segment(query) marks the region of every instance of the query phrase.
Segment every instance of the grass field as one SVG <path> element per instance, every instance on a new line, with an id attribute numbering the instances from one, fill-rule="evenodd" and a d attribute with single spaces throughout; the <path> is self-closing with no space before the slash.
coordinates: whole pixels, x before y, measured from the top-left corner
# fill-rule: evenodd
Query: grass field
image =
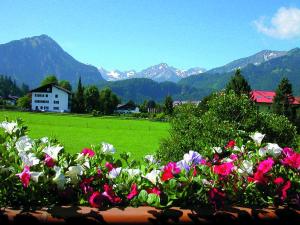
<path id="1" fill-rule="evenodd" d="M 103 141 L 113 144 L 117 150 L 117 152 L 131 152 L 134 159 L 139 159 L 147 154 L 154 153 L 158 147 L 160 139 L 168 136 L 168 132 L 169 124 L 161 122 L 153 122 L 145 120 L 123 119 L 112 117 L 94 117 L 87 115 L 58 114 L 50 113 L 18 112 L 14 111 L 0 111 L 0 121 L 4 120 L 6 116 L 10 119 L 22 118 L 29 129 L 29 136 L 33 138 L 38 138 L 46 136 L 57 138 L 65 147 L 66 151 L 73 153 L 79 152 L 83 147 L 88 147 L 92 144 L 97 144 Z"/>

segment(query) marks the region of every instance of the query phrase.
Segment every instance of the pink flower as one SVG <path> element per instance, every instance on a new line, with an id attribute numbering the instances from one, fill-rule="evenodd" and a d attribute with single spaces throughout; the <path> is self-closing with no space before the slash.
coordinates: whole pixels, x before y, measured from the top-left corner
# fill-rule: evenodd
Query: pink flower
<path id="1" fill-rule="evenodd" d="M 174 178 L 174 174 L 177 174 L 181 172 L 179 171 L 181 171 L 179 167 L 178 168 L 176 162 L 170 162 L 164 167 L 162 177 L 162 181 L 166 181 L 171 179 Z"/>
<path id="2" fill-rule="evenodd" d="M 270 171 L 271 170 L 274 163 L 274 161 L 270 156 L 269 158 L 260 162 L 258 166 L 258 171 L 261 171 L 262 173 L 266 173 Z"/>
<path id="3" fill-rule="evenodd" d="M 159 188 L 158 187 L 154 187 L 147 190 L 147 192 L 148 194 L 152 193 L 157 195 L 160 196 L 161 192 Z"/>
<path id="4" fill-rule="evenodd" d="M 217 188 L 213 188 L 209 191 L 208 195 L 209 193 L 209 198 L 212 204 L 214 205 L 215 209 L 219 208 L 222 205 L 224 205 L 225 193 L 221 191 L 220 192 Z"/>
<path id="5" fill-rule="evenodd" d="M 24 187 L 27 188 L 29 186 L 30 178 L 30 170 L 29 166 L 25 166 L 22 172 L 22 173 L 17 174 L 15 175 L 19 176 L 20 179 Z"/>
<path id="6" fill-rule="evenodd" d="M 51 168 L 55 166 L 55 162 L 53 158 L 47 154 L 45 154 L 45 157 L 44 162 L 47 167 Z"/>
<path id="7" fill-rule="evenodd" d="M 284 179 L 282 177 L 278 177 L 274 179 L 274 184 L 279 185 L 283 183 L 284 183 Z"/>
<path id="8" fill-rule="evenodd" d="M 299 153 L 293 152 L 295 153 L 291 153 L 286 156 L 288 157 L 286 157 L 281 161 L 282 163 L 283 164 L 299 170 L 300 170 L 300 153 Z"/>
<path id="9" fill-rule="evenodd" d="M 137 185 L 135 183 L 131 185 L 131 192 L 127 195 L 127 199 L 129 199 L 129 200 L 135 197 L 138 193 L 137 189 Z"/>
<path id="10" fill-rule="evenodd" d="M 213 167 L 213 171 L 216 175 L 217 174 L 225 176 L 229 175 L 233 169 L 234 168 L 234 164 L 231 162 L 226 162 L 228 163 L 224 163 L 220 165 L 214 165 Z"/>
<path id="11" fill-rule="evenodd" d="M 96 153 L 92 150 L 87 148 L 84 148 L 81 153 L 85 154 L 83 155 L 88 155 L 89 157 L 93 157 L 95 154 Z"/>
<path id="12" fill-rule="evenodd" d="M 225 147 L 225 149 L 231 148 L 230 149 L 234 148 L 234 147 L 236 143 L 234 140 L 230 140 Z"/>
<path id="13" fill-rule="evenodd" d="M 295 153 L 293 149 L 288 147 L 284 147 L 283 149 L 283 153 L 286 157 L 290 157 L 291 156 Z"/>
<path id="14" fill-rule="evenodd" d="M 91 182 L 94 180 L 94 177 L 89 177 L 91 178 L 83 178 L 83 179 L 80 184 L 80 187 L 84 194 L 86 194 L 90 192 L 93 192 L 93 188 L 90 186 Z"/>
<path id="15" fill-rule="evenodd" d="M 235 154 L 231 154 L 230 157 L 230 159 L 234 161 L 238 160 L 238 156 Z"/>
<path id="16" fill-rule="evenodd" d="M 115 168 L 113 164 L 108 162 L 107 163 L 106 161 L 105 166 L 108 170 L 109 173 L 113 168 Z"/>
<path id="17" fill-rule="evenodd" d="M 104 191 L 102 195 L 106 197 L 111 203 L 120 203 L 122 201 L 120 197 L 116 196 L 117 195 L 113 192 L 113 188 L 107 184 L 104 184 Z"/>
<path id="18" fill-rule="evenodd" d="M 100 208 L 102 204 L 103 200 L 103 197 L 99 191 L 94 192 L 90 197 L 89 200 L 90 205 L 95 208 Z"/>
<path id="19" fill-rule="evenodd" d="M 284 186 L 282 187 L 281 192 L 281 199 L 284 200 L 285 200 L 287 196 L 287 192 L 290 188 L 291 186 L 291 182 L 288 180 Z"/>

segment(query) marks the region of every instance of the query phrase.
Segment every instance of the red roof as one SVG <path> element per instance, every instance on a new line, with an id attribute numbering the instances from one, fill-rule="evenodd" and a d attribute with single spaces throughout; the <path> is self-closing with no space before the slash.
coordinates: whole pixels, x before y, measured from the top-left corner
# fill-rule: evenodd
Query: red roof
<path id="1" fill-rule="evenodd" d="M 274 91 L 265 91 L 257 90 L 253 90 L 251 93 L 253 98 L 255 102 L 260 103 L 264 103 L 271 104 L 273 101 L 273 99 L 275 96 L 276 95 Z M 298 100 L 295 98 L 292 103 L 293 104 L 300 104 L 299 100 Z"/>

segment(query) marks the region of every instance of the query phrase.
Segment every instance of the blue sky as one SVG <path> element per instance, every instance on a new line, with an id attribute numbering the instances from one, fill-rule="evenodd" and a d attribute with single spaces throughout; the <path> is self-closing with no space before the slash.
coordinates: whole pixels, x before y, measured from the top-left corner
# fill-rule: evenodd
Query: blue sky
<path id="1" fill-rule="evenodd" d="M 79 61 L 108 69 L 117 69 L 124 70 L 133 69 L 140 70 L 152 65 L 164 62 L 175 67 L 185 69 L 198 66 L 208 69 L 225 64 L 235 59 L 251 55 L 263 49 L 282 50 L 288 50 L 295 47 L 300 47 L 300 0 L 274 0 L 270 1 L 254 0 L 136 0 L 46 0 L 42 1 L 25 0 L 0 0 L 0 43 L 5 43 L 9 41 L 42 34 L 47 34 L 55 40 L 69 53 Z"/>

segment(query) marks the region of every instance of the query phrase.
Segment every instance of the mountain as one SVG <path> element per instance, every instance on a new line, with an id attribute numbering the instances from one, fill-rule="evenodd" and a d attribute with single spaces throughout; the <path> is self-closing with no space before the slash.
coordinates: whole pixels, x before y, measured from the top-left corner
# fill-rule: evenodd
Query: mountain
<path id="1" fill-rule="evenodd" d="M 248 57 L 243 58 L 235 60 L 223 66 L 212 69 L 207 72 L 212 73 L 225 73 L 233 71 L 239 68 L 243 68 L 250 64 L 259 65 L 272 59 L 286 55 L 288 53 L 285 51 L 276 51 L 268 50 L 264 50 Z"/>
<path id="2" fill-rule="evenodd" d="M 81 63 L 75 59 L 66 52 L 52 39 L 46 35 L 40 35 L 42 36 L 37 36 L 14 41 L 0 45 L 0 74 L 9 75 L 19 83 L 26 83 L 32 88 L 38 86 L 45 76 L 51 74 L 55 74 L 59 80 L 69 80 L 75 86 L 80 75 L 84 84 L 91 84 L 100 82 L 103 79 L 97 68 L 92 66 Z"/>
<path id="3" fill-rule="evenodd" d="M 270 90 L 275 90 L 283 77 L 287 77 L 289 79 L 293 86 L 294 95 L 300 95 L 300 48 L 296 48 L 287 52 L 282 56 L 273 58 L 259 64 L 249 64 L 241 69 L 242 74 L 247 80 L 253 89 Z M 198 75 L 191 76 L 183 79 L 177 84 L 182 85 L 191 86 L 200 90 L 209 89 L 215 91 L 224 88 L 231 77 L 234 73 L 234 71 L 222 73 L 212 73 L 209 70 L 208 72 Z"/>
<path id="4" fill-rule="evenodd" d="M 205 72 L 206 70 L 202 68 L 197 67 L 186 70 L 181 70 L 171 66 L 169 66 L 165 63 L 160 63 L 162 64 L 155 65 L 145 69 L 139 72 L 137 72 L 134 70 L 125 71 L 123 72 L 118 70 L 108 71 L 103 68 L 99 68 L 99 72 L 102 74 L 103 78 L 109 81 L 114 81 L 127 79 L 132 78 L 146 78 L 151 79 L 155 81 L 160 82 L 168 81 L 177 82 L 181 79 L 189 76 Z"/>

